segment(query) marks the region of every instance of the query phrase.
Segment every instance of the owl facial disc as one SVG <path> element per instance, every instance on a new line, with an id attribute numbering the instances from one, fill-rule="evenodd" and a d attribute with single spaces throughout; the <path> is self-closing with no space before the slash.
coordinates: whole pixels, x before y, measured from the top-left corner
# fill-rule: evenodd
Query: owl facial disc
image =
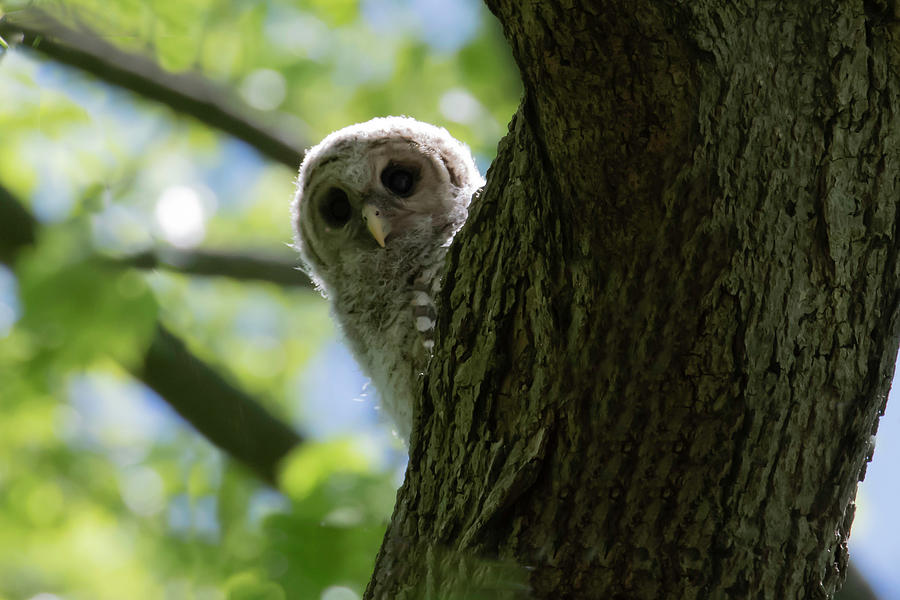
<path id="1" fill-rule="evenodd" d="M 377 388 L 386 414 L 391 416 L 401 437 L 408 440 L 423 376 L 434 347 L 441 274 L 449 244 L 465 220 L 470 199 L 484 182 L 468 148 L 444 129 L 406 117 L 377 118 L 336 131 L 307 152 L 297 177 L 297 191 L 291 208 L 296 247 L 300 250 L 306 270 L 331 304 L 331 310 L 361 368 Z"/>

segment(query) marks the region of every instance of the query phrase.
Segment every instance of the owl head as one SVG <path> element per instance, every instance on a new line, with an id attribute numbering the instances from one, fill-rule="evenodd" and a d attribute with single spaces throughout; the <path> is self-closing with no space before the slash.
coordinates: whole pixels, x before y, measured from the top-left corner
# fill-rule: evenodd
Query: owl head
<path id="1" fill-rule="evenodd" d="M 417 264 L 417 254 L 424 249 L 447 244 L 465 220 L 470 197 L 484 183 L 468 148 L 441 128 L 406 117 L 385 117 L 350 126 L 332 133 L 309 151 L 301 165 L 292 210 L 296 244 L 312 276 L 327 295 L 338 278 L 354 280 L 361 270 L 381 270 L 380 277 L 400 276 Z"/>

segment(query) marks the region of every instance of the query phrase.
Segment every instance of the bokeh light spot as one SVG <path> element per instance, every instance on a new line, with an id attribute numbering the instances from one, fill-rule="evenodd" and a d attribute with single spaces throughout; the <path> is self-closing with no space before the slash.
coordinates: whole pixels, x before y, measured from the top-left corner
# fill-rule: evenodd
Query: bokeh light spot
<path id="1" fill-rule="evenodd" d="M 352 589 L 341 586 L 331 586 L 323 591 L 321 595 L 321 600 L 359 600 L 360 598 Z"/>
<path id="2" fill-rule="evenodd" d="M 466 124 L 472 124 L 480 118 L 484 111 L 482 106 L 476 98 L 466 90 L 458 88 L 454 88 L 445 93 L 441 98 L 439 102 L 439 108 L 444 117 L 455 122 Z"/>
<path id="3" fill-rule="evenodd" d="M 162 478 L 154 469 L 142 466 L 129 469 L 121 475 L 119 485 L 122 498 L 128 508 L 134 513 L 140 516 L 152 516 L 160 512 L 164 506 L 165 501 Z"/>
<path id="4" fill-rule="evenodd" d="M 243 98 L 251 107 L 264 111 L 273 110 L 282 104 L 286 96 L 287 85 L 283 75 L 271 69 L 257 69 L 248 74 L 244 79 L 240 89 Z"/>
<path id="5" fill-rule="evenodd" d="M 164 238 L 175 247 L 188 248 L 198 245 L 205 238 L 205 216 L 201 200 L 196 191 L 186 186 L 172 186 L 164 190 L 157 201 L 155 211 L 155 217 Z"/>

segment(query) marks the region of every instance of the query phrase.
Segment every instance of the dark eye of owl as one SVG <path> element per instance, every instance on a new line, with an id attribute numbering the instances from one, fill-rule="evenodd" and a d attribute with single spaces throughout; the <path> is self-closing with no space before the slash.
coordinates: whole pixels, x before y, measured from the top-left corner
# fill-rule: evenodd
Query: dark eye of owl
<path id="1" fill-rule="evenodd" d="M 324 201 L 320 205 L 321 212 L 328 223 L 333 226 L 341 226 L 345 224 L 349 221 L 352 210 L 347 194 L 339 188 L 333 187 L 327 191 Z"/>
<path id="2" fill-rule="evenodd" d="M 417 177 L 417 172 L 412 168 L 396 165 L 390 165 L 381 172 L 381 182 L 389 191 L 401 197 L 405 197 L 409 195 L 413 192 Z"/>

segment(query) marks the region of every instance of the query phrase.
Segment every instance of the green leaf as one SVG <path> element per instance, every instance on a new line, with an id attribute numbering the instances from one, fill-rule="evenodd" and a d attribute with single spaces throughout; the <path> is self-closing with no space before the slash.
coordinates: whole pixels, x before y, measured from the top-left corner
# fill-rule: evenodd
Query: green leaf
<path id="1" fill-rule="evenodd" d="M 76 200 L 77 214 L 91 214 L 99 212 L 103 207 L 103 202 L 104 194 L 107 190 L 107 186 L 103 183 L 99 182 L 94 182 L 85 187 L 81 192 Z"/>
<path id="2" fill-rule="evenodd" d="M 344 25 L 355 19 L 358 13 L 357 0 L 307 0 L 306 4 L 310 10 L 320 16 L 332 26 L 340 25 Z"/>
<path id="3" fill-rule="evenodd" d="M 48 232 L 37 246 L 18 263 L 17 270 L 24 313 L 17 328 L 27 332 L 36 350 L 35 361 L 39 364 L 60 361 L 69 367 L 84 367 L 102 357 L 111 357 L 127 366 L 136 363 L 140 358 L 153 333 L 157 309 L 153 295 L 140 273 L 108 266 L 84 253 L 87 242 L 68 228 Z"/>
<path id="4" fill-rule="evenodd" d="M 371 472 L 373 468 L 371 456 L 352 440 L 336 440 L 323 443 L 309 443 L 301 445 L 285 460 L 280 479 L 281 487 L 290 496 L 296 500 L 305 498 L 324 481 L 336 473 L 354 473 L 363 474 Z"/>
<path id="5" fill-rule="evenodd" d="M 258 573 L 251 571 L 238 574 L 229 579 L 226 585 L 226 594 L 227 600 L 285 600 L 285 593 L 281 586 L 277 583 L 265 580 Z"/>

